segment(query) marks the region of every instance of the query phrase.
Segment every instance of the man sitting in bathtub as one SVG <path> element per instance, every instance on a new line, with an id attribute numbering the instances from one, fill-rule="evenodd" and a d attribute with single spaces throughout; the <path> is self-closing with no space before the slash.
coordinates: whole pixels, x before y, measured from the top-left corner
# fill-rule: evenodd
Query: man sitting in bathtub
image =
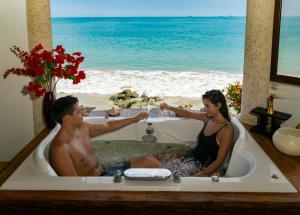
<path id="1" fill-rule="evenodd" d="M 137 168 L 141 167 L 146 168 L 156 167 L 161 164 L 150 156 L 146 156 L 128 161 L 120 162 L 110 168 L 104 168 L 99 162 L 94 152 L 90 139 L 92 137 L 110 132 L 120 129 L 126 126 L 139 121 L 148 117 L 148 112 L 143 112 L 135 117 L 120 120 L 110 121 L 106 123 L 98 124 L 90 124 L 82 121 L 84 113 L 78 104 L 78 98 L 71 96 L 65 96 L 67 97 L 62 97 L 56 100 L 53 109 L 53 115 L 56 121 L 61 124 L 61 127 L 51 144 L 49 151 L 49 157 L 50 163 L 58 176 L 90 176 L 113 175 L 116 169 L 123 171 L 129 167 Z"/>

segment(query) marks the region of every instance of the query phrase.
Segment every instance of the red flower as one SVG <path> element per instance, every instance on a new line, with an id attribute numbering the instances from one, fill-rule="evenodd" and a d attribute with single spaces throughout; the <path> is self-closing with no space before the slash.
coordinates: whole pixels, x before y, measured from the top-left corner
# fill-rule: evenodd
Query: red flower
<path id="1" fill-rule="evenodd" d="M 28 91 L 34 93 L 36 97 L 42 96 L 48 91 L 53 91 L 55 88 L 57 82 L 62 79 L 68 79 L 72 80 L 74 84 L 78 84 L 81 80 L 86 78 L 85 72 L 83 71 L 78 72 L 79 65 L 84 61 L 84 57 L 81 56 L 81 52 L 75 52 L 71 54 L 65 53 L 65 49 L 60 45 L 50 51 L 46 50 L 40 43 L 29 52 L 21 51 L 19 47 L 15 46 L 11 47 L 11 51 L 20 59 L 24 66 L 24 68 L 12 68 L 7 70 L 3 76 L 6 78 L 10 74 L 26 76 L 33 78 L 33 81 L 29 82 L 27 86 Z M 55 80 L 55 84 L 51 83 Z"/>
<path id="2" fill-rule="evenodd" d="M 42 54 L 42 59 L 47 62 L 51 62 L 52 58 L 52 52 L 51 52 L 44 50 Z"/>
<path id="3" fill-rule="evenodd" d="M 240 113 L 241 109 L 241 104 L 242 86 L 239 82 L 235 82 L 237 83 L 229 84 L 224 90 L 223 88 L 222 92 L 225 92 L 225 97 L 228 103 L 229 107 L 233 107 L 236 112 L 239 113 Z"/>
<path id="4" fill-rule="evenodd" d="M 81 56 L 81 52 L 74 52 L 73 55 L 77 56 Z"/>
<path id="5" fill-rule="evenodd" d="M 85 79 L 86 77 L 85 73 L 83 72 L 85 71 L 80 71 L 78 75 L 79 79 Z"/>
<path id="6" fill-rule="evenodd" d="M 29 82 L 29 84 L 28 84 L 27 88 L 29 91 L 33 91 L 35 86 L 33 82 Z"/>
<path id="7" fill-rule="evenodd" d="M 67 54 L 66 57 L 66 61 L 70 63 L 74 62 L 75 58 L 69 54 Z"/>
<path id="8" fill-rule="evenodd" d="M 56 49 L 54 50 L 59 54 L 64 54 L 65 50 L 62 46 L 63 45 L 57 45 Z"/>
<path id="9" fill-rule="evenodd" d="M 54 59 L 54 63 L 60 64 L 64 64 L 64 60 L 65 60 L 63 56 L 59 54 L 55 56 L 57 57 Z"/>
<path id="10" fill-rule="evenodd" d="M 43 49 L 43 48 L 42 44 L 39 44 L 37 45 L 33 48 L 32 53 L 34 51 L 38 51 Z"/>
<path id="11" fill-rule="evenodd" d="M 77 63 L 80 63 L 84 61 L 84 57 L 80 56 L 82 57 L 78 57 L 76 60 Z"/>
<path id="12" fill-rule="evenodd" d="M 75 79 L 74 81 L 73 79 L 73 84 L 77 84 L 80 83 L 80 78 L 79 80 L 78 75 Z"/>

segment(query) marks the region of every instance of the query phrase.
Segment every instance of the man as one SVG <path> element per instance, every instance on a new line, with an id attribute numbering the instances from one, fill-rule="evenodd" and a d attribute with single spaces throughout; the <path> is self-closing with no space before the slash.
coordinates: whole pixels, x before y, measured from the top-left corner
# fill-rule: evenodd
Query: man
<path id="1" fill-rule="evenodd" d="M 112 172 L 108 170 L 104 170 L 102 166 L 99 162 L 94 152 L 90 139 L 92 137 L 110 132 L 120 129 L 126 126 L 148 118 L 148 112 L 143 112 L 135 117 L 121 120 L 110 121 L 102 124 L 90 124 L 83 121 L 83 112 L 78 104 L 78 98 L 71 96 L 67 96 L 57 99 L 53 108 L 53 115 L 56 121 L 61 124 L 61 127 L 51 144 L 49 152 L 50 162 L 51 165 L 59 176 L 89 176 L 112 175 Z M 162 166 L 151 156 L 145 156 L 143 157 L 137 158 L 118 165 L 121 169 L 123 171 L 128 168 L 149 168 Z"/>

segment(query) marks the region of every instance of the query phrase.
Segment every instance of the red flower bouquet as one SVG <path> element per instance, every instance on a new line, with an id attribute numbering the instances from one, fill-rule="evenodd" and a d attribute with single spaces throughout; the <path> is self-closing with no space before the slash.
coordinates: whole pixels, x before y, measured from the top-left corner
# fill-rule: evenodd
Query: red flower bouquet
<path id="1" fill-rule="evenodd" d="M 38 97 L 43 96 L 47 92 L 55 91 L 54 90 L 58 81 L 62 79 L 69 79 L 73 81 L 73 84 L 78 84 L 83 78 L 84 80 L 86 76 L 84 71 L 78 71 L 79 65 L 84 61 L 84 57 L 82 56 L 80 52 L 75 52 L 71 54 L 66 53 L 62 45 L 58 45 L 56 48 L 49 51 L 45 49 L 40 43 L 29 52 L 22 51 L 16 46 L 12 46 L 11 51 L 20 59 L 24 66 L 24 68 L 12 68 L 6 71 L 3 78 L 6 78 L 9 74 L 13 74 L 21 76 L 27 76 L 32 78 L 32 81 L 28 83 L 27 88 L 29 92 L 34 93 Z"/>
<path id="2" fill-rule="evenodd" d="M 228 103 L 229 107 L 233 107 L 234 110 L 239 114 L 241 111 L 241 105 L 242 89 L 242 85 L 238 82 L 234 82 L 236 83 L 230 84 L 224 89 L 221 91 L 225 93 L 225 97 Z"/>

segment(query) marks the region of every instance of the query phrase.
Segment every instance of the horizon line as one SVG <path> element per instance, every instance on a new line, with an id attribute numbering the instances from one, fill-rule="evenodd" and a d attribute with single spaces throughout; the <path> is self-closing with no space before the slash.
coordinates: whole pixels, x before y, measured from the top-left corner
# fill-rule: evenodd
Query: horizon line
<path id="1" fill-rule="evenodd" d="M 50 18 L 172 18 L 183 17 L 192 18 L 209 17 L 247 17 L 245 16 L 234 16 L 230 15 L 222 16 L 213 15 L 203 16 L 196 16 L 189 15 L 185 16 L 54 16 Z"/>

